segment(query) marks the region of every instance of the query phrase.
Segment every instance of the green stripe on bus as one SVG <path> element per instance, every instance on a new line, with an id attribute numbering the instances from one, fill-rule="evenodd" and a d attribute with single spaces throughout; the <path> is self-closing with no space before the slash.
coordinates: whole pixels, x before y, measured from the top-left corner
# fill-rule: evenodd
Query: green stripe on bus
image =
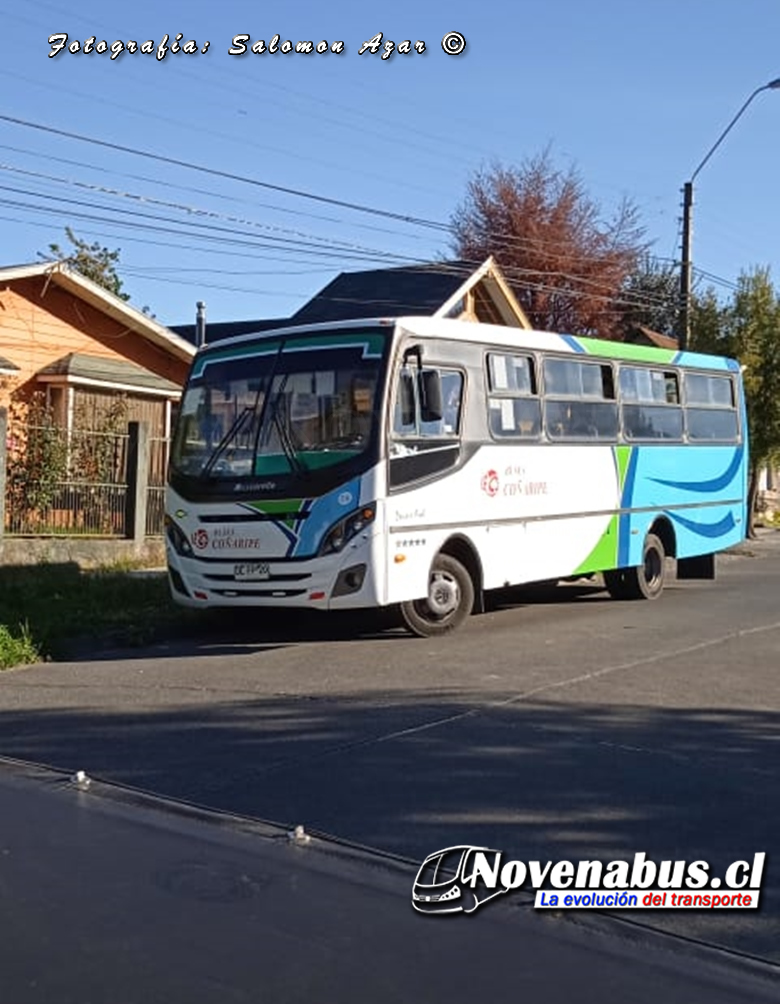
<path id="1" fill-rule="evenodd" d="M 193 364 L 192 376 L 198 378 L 208 365 L 245 358 L 249 358 L 278 353 L 281 342 L 277 341 L 272 342 L 254 343 L 238 347 L 232 347 L 210 352 L 209 354 L 196 358 Z"/>
<path id="2" fill-rule="evenodd" d="M 588 355 L 610 358 L 651 363 L 664 363 L 671 364 L 677 355 L 677 349 L 662 349 L 648 346 L 629 344 L 597 339 L 584 339 L 576 339 Z"/>
<path id="3" fill-rule="evenodd" d="M 622 491 L 633 447 L 625 445 L 619 445 L 614 448 L 618 474 L 618 486 L 620 490 L 620 497 L 622 497 Z"/>
<path id="4" fill-rule="evenodd" d="M 287 351 L 293 351 L 303 349 L 331 348 L 343 346 L 348 347 L 363 345 L 364 349 L 364 356 L 381 356 L 385 341 L 384 335 L 360 334 L 343 334 L 333 335 L 324 338 L 320 335 L 303 336 L 288 339 L 285 346 Z"/>
<path id="5" fill-rule="evenodd" d="M 254 501 L 245 504 L 246 506 L 264 514 L 270 517 L 287 517 L 282 521 L 291 528 L 296 521 L 305 501 L 304 499 L 289 499 L 285 500 Z"/>
<path id="6" fill-rule="evenodd" d="M 588 556 L 575 571 L 574 575 L 583 575 L 615 567 L 617 562 L 618 524 L 619 517 L 616 515 L 611 518 L 609 525 L 596 545 Z"/>
<path id="7" fill-rule="evenodd" d="M 292 352 L 306 350 L 363 347 L 363 358 L 376 357 L 381 356 L 385 340 L 384 336 L 365 333 L 340 333 L 336 335 L 320 335 L 288 337 L 285 343 L 285 351 Z M 276 337 L 274 340 L 253 342 L 245 345 L 230 346 L 223 349 L 213 350 L 195 360 L 193 367 L 193 376 L 199 377 L 207 366 L 215 363 L 232 361 L 277 353 L 282 343 Z"/>

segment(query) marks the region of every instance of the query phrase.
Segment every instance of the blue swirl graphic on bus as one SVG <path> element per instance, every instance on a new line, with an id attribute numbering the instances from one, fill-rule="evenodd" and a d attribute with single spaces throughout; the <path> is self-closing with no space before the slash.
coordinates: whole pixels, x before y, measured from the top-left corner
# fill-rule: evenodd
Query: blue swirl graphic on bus
<path id="1" fill-rule="evenodd" d="M 723 536 L 731 532 L 735 528 L 736 523 L 731 512 L 715 523 L 702 523 L 687 519 L 674 512 L 667 512 L 668 516 L 678 524 L 698 536 L 713 539 Z"/>

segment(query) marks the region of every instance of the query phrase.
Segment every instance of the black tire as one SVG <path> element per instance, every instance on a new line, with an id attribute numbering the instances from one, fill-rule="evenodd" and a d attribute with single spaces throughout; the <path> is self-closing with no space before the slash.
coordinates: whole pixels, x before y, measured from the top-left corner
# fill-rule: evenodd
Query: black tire
<path id="1" fill-rule="evenodd" d="M 642 563 L 638 566 L 612 570 L 603 573 L 606 588 L 613 598 L 631 600 L 639 599 L 652 600 L 660 596 L 664 588 L 666 576 L 666 554 L 662 541 L 655 534 L 649 533 L 645 539 L 643 550 Z"/>
<path id="2" fill-rule="evenodd" d="M 468 571 L 458 560 L 448 554 L 438 554 L 432 563 L 429 579 L 429 590 L 427 598 L 401 603 L 401 614 L 404 624 L 411 633 L 419 637 L 437 637 L 451 632 L 458 628 L 471 613 L 474 602 L 474 584 Z"/>
<path id="3" fill-rule="evenodd" d="M 605 586 L 610 595 L 613 599 L 620 600 L 627 599 L 625 583 L 625 575 L 626 569 L 621 568 L 602 572 Z"/>

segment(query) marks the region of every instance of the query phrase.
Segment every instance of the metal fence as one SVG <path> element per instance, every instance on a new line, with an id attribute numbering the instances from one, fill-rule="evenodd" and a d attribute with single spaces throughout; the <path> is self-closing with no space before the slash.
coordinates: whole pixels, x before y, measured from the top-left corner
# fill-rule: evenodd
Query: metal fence
<path id="1" fill-rule="evenodd" d="M 120 537 L 131 536 L 128 521 L 130 493 L 137 479 L 146 484 L 146 536 L 161 536 L 164 529 L 164 496 L 169 440 L 149 437 L 147 471 L 128 471 L 130 434 L 88 430 L 65 430 L 52 426 L 22 426 L 9 423 L 6 449 L 4 530 L 7 535 L 27 536 L 40 535 Z"/>
<path id="2" fill-rule="evenodd" d="M 91 483 L 53 482 L 51 486 L 51 494 L 47 503 L 39 502 L 33 505 L 19 504 L 19 500 L 12 498 L 6 502 L 5 533 L 9 535 L 64 535 L 125 536 L 126 485 Z"/>
<path id="3" fill-rule="evenodd" d="M 146 532 L 147 536 L 161 536 L 164 532 L 164 507 L 165 489 L 170 442 L 168 438 L 151 437 L 149 441 L 149 458 L 147 487 Z"/>

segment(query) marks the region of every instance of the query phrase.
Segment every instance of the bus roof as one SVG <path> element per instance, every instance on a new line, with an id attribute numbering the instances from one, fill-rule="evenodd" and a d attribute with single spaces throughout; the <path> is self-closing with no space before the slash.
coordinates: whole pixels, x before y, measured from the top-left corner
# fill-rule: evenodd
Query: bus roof
<path id="1" fill-rule="evenodd" d="M 288 325 L 227 338 L 199 350 L 199 354 L 214 349 L 278 337 L 370 328 L 384 330 L 390 335 L 397 330 L 419 337 L 436 337 L 473 344 L 482 344 L 535 351 L 550 351 L 580 354 L 604 359 L 720 370 L 739 371 L 739 362 L 730 358 L 669 348 L 662 348 L 574 335 L 449 319 L 414 316 L 378 317 L 303 325 Z"/>

